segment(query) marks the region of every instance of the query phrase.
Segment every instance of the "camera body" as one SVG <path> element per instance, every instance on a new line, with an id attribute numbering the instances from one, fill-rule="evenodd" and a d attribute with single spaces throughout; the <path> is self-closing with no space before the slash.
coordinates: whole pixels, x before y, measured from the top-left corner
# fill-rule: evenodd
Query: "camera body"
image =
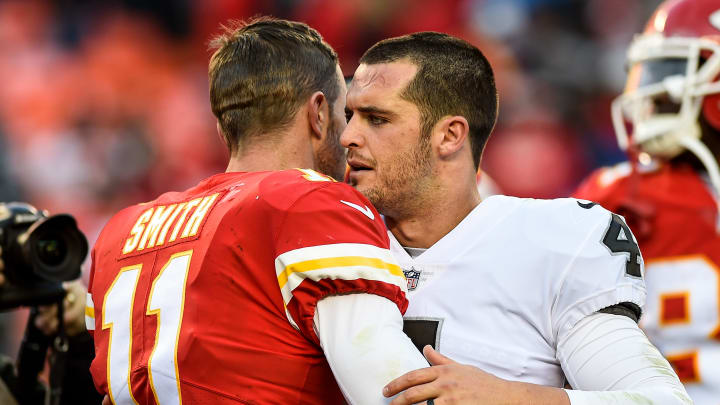
<path id="1" fill-rule="evenodd" d="M 39 211 L 30 204 L 18 202 L 0 203 L 0 245 L 6 282 L 0 289 L 0 310 L 7 310 L 21 305 L 30 306 L 49 304 L 63 298 L 65 293 L 61 282 L 76 279 L 80 274 L 80 267 L 88 252 L 87 240 L 78 228 L 75 219 L 67 214 L 48 216 L 47 211 Z"/>

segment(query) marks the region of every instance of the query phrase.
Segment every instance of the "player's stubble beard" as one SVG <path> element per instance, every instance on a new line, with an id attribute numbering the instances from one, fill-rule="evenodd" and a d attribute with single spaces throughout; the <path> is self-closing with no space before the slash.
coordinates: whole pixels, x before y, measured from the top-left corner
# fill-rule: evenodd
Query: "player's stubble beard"
<path id="1" fill-rule="evenodd" d="M 339 181 L 343 180 L 345 169 L 345 150 L 340 141 L 340 137 L 341 133 L 336 122 L 332 119 L 329 124 L 328 131 L 324 141 L 315 153 L 315 157 L 317 169 L 322 173 L 330 176 Z"/>
<path id="2" fill-rule="evenodd" d="M 366 196 L 379 212 L 387 217 L 396 218 L 408 215 L 417 208 L 422 206 L 422 196 L 429 186 L 432 167 L 430 141 L 430 134 L 423 134 L 412 149 L 399 153 L 379 167 L 376 160 L 372 159 L 369 163 L 376 169 L 376 182 L 368 188 L 355 186 L 362 194 Z"/>

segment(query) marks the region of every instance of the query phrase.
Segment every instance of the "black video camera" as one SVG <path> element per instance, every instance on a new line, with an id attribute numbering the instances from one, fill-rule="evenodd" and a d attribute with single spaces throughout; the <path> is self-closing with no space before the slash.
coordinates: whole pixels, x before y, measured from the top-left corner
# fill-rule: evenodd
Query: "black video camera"
<path id="1" fill-rule="evenodd" d="M 28 203 L 10 202 L 12 203 L 0 203 L 0 246 L 4 263 L 4 275 L 7 281 L 0 289 L 0 310 L 11 309 L 22 305 L 27 306 L 44 305 L 60 301 L 66 295 L 61 283 L 79 278 L 81 265 L 88 253 L 88 244 L 86 238 L 77 227 L 75 219 L 67 214 L 48 216 L 47 211 L 39 211 Z"/>

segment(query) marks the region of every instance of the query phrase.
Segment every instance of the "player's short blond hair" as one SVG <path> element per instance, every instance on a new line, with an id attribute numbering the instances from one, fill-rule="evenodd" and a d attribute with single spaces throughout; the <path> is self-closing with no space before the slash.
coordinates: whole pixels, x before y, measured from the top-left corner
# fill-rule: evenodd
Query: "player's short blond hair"
<path id="1" fill-rule="evenodd" d="M 336 72 L 338 61 L 337 55 L 317 31 L 302 23 L 268 17 L 260 17 L 245 22 L 233 21 L 222 27 L 223 32 L 210 42 L 210 48 L 215 50 L 209 65 L 209 79 L 211 108 L 219 123 L 232 155 L 250 137 L 279 130 L 291 122 L 301 103 L 315 91 L 323 92 L 331 108 L 339 93 L 339 79 Z"/>

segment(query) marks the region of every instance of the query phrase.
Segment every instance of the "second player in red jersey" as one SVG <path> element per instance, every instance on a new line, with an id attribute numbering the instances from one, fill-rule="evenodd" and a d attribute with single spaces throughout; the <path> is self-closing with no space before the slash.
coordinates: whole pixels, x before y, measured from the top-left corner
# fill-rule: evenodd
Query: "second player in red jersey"
<path id="1" fill-rule="evenodd" d="M 673 365 L 693 401 L 699 405 L 717 404 L 720 397 L 720 226 L 718 194 L 720 190 L 720 174 L 717 163 L 720 151 L 720 5 L 716 0 L 671 0 L 663 3 L 650 20 L 644 33 L 636 37 L 628 52 L 629 75 L 627 89 L 613 104 L 613 117 L 620 146 L 631 151 L 632 162 L 598 170 L 577 191 L 574 196 L 600 203 L 606 208 L 624 216 L 637 239 L 645 260 L 648 297 L 641 324 L 650 339 Z"/>

